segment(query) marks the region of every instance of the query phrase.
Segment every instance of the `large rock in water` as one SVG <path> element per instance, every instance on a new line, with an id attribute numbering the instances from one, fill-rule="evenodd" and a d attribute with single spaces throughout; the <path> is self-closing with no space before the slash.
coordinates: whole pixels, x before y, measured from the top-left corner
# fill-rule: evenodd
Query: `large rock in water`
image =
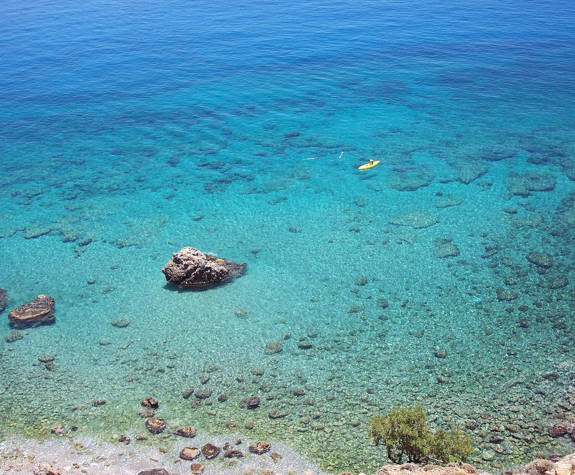
<path id="1" fill-rule="evenodd" d="M 54 310 L 55 302 L 52 297 L 45 295 L 38 295 L 34 300 L 18 307 L 10 312 L 8 316 L 9 317 L 10 325 L 17 328 L 26 328 L 38 326 L 44 324 L 52 324 L 55 320 Z"/>
<path id="2" fill-rule="evenodd" d="M 229 281 L 234 278 L 242 275 L 246 269 L 246 264 L 233 262 L 211 255 L 206 254 L 192 247 L 184 247 L 173 255 L 169 262 L 162 269 L 167 281 L 177 284 L 181 288 L 207 289 Z"/>

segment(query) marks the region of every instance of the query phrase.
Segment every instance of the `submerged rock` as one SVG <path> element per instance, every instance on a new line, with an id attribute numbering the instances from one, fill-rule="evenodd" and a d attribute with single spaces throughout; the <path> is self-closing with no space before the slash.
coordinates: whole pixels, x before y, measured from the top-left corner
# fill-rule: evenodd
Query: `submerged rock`
<path id="1" fill-rule="evenodd" d="M 434 355 L 435 357 L 440 359 L 444 359 L 447 357 L 447 353 L 446 349 L 442 348 L 436 348 L 434 351 Z"/>
<path id="2" fill-rule="evenodd" d="M 157 410 L 153 408 L 148 406 L 142 406 L 139 410 L 138 415 L 143 418 L 147 419 L 155 416 L 156 411 Z"/>
<path id="3" fill-rule="evenodd" d="M 193 395 L 194 393 L 194 389 L 187 389 L 182 393 L 182 397 L 185 399 L 187 399 Z"/>
<path id="4" fill-rule="evenodd" d="M 451 207 L 460 205 L 464 201 L 463 198 L 456 197 L 451 195 L 440 195 L 434 202 L 434 206 L 439 209 Z"/>
<path id="5" fill-rule="evenodd" d="M 526 257 L 529 262 L 538 266 L 546 269 L 550 268 L 553 264 L 553 257 L 547 253 L 534 251 L 529 253 Z"/>
<path id="6" fill-rule="evenodd" d="M 433 181 L 435 176 L 430 170 L 425 167 L 410 167 L 406 168 L 394 168 L 390 181 L 391 187 L 400 191 L 413 191 L 419 188 L 427 186 Z"/>
<path id="7" fill-rule="evenodd" d="M 149 396 L 148 396 L 141 401 L 141 406 L 144 407 L 155 409 L 159 408 L 159 404 L 156 398 Z"/>
<path id="8" fill-rule="evenodd" d="M 41 363 L 46 363 L 54 361 L 55 358 L 54 355 L 48 354 L 43 354 L 38 357 L 38 361 L 43 362 Z"/>
<path id="9" fill-rule="evenodd" d="M 146 422 L 146 427 L 148 431 L 154 434 L 156 434 L 160 433 L 164 431 L 167 425 L 165 420 L 164 419 L 154 418 L 149 418 Z"/>
<path id="10" fill-rule="evenodd" d="M 245 399 L 240 403 L 240 407 L 243 408 L 252 409 L 256 409 L 260 404 L 260 398 L 256 396 L 252 396 Z"/>
<path id="11" fill-rule="evenodd" d="M 119 318 L 118 318 L 112 322 L 112 325 L 118 328 L 123 328 L 127 327 L 130 324 L 131 320 L 125 317 L 121 317 Z"/>
<path id="12" fill-rule="evenodd" d="M 46 295 L 40 294 L 32 301 L 22 305 L 11 311 L 10 310 L 9 317 L 10 325 L 17 328 L 24 328 L 35 327 L 40 325 L 53 323 L 55 320 L 54 310 L 55 302 L 53 298 Z"/>
<path id="13" fill-rule="evenodd" d="M 395 217 L 390 220 L 389 223 L 395 225 L 404 226 L 408 226 L 417 229 L 426 228 L 434 225 L 438 223 L 439 219 L 435 216 L 425 211 L 416 210 Z"/>
<path id="14" fill-rule="evenodd" d="M 565 426 L 560 424 L 556 424 L 548 428 L 548 432 L 550 436 L 554 438 L 561 437 L 567 434 L 569 429 Z"/>
<path id="15" fill-rule="evenodd" d="M 23 335 L 19 332 L 14 330 L 10 332 L 4 338 L 7 343 L 11 343 L 22 339 L 23 337 Z"/>
<path id="16" fill-rule="evenodd" d="M 548 287 L 553 290 L 563 288 L 567 286 L 569 282 L 566 276 L 559 276 L 558 277 L 554 277 L 550 279 L 548 283 Z"/>
<path id="17" fill-rule="evenodd" d="M 279 353 L 282 351 L 283 347 L 283 343 L 280 341 L 273 341 L 266 343 L 265 350 L 265 354 L 274 354 Z"/>
<path id="18" fill-rule="evenodd" d="M 450 160 L 449 163 L 452 166 L 457 169 L 458 173 L 457 180 L 465 184 L 469 184 L 478 178 L 482 176 L 488 172 L 488 168 L 486 164 L 478 161 L 465 159 L 458 160 Z"/>
<path id="19" fill-rule="evenodd" d="M 206 254 L 192 247 L 185 247 L 173 254 L 169 262 L 162 269 L 167 281 L 177 284 L 181 288 L 207 289 L 222 284 L 242 275 L 246 269 L 247 264 L 233 262 L 211 255 Z"/>
<path id="20" fill-rule="evenodd" d="M 0 312 L 1 312 L 6 308 L 7 298 L 7 291 L 3 289 L 0 288 Z"/>
<path id="21" fill-rule="evenodd" d="M 195 436 L 197 432 L 196 428 L 193 426 L 186 426 L 184 427 L 179 428 L 173 433 L 175 434 L 182 437 L 191 438 L 195 437 Z"/>
<path id="22" fill-rule="evenodd" d="M 517 293 L 511 290 L 506 288 L 499 287 L 496 289 L 497 299 L 500 301 L 509 301 L 514 300 L 518 297 Z"/>
<path id="23" fill-rule="evenodd" d="M 509 194 L 525 197 L 529 196 L 530 192 L 535 192 L 552 191 L 555 187 L 556 181 L 555 177 L 544 173 L 530 172 L 522 174 L 511 172 L 508 177 L 507 182 L 507 189 Z"/>
<path id="24" fill-rule="evenodd" d="M 212 390 L 210 389 L 199 389 L 194 392 L 195 397 L 199 400 L 201 400 L 208 399 L 212 394 Z"/>
<path id="25" fill-rule="evenodd" d="M 276 419 L 283 418 L 287 416 L 287 413 L 278 409 L 274 409 L 270 411 L 268 415 L 270 419 Z"/>
<path id="26" fill-rule="evenodd" d="M 435 246 L 433 253 L 435 257 L 442 258 L 454 257 L 459 256 L 460 252 L 458 247 L 452 242 L 451 238 L 443 238 L 436 241 Z"/>

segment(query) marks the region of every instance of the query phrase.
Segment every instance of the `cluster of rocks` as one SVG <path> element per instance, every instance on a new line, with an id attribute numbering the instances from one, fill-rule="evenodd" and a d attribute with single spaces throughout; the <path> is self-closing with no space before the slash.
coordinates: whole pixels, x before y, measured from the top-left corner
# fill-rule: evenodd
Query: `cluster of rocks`
<path id="1" fill-rule="evenodd" d="M 526 260 L 531 264 L 532 264 L 536 272 L 540 274 L 547 274 L 554 264 L 553 256 L 545 252 L 536 251 L 532 251 L 525 256 Z M 496 290 L 496 296 L 499 301 L 511 301 L 515 300 L 519 297 L 519 293 L 507 287 L 498 287 Z M 562 288 L 568 285 L 568 279 L 563 275 L 558 276 L 551 276 L 547 283 L 547 287 L 552 290 Z M 489 251 L 486 247 L 486 252 L 489 257 L 496 254 L 498 249 L 492 246 Z M 514 282 L 508 279 L 509 283 L 514 283 Z"/>
<path id="2" fill-rule="evenodd" d="M 391 464 L 382 466 L 374 475 L 474 475 L 490 475 L 485 471 L 480 471 L 471 465 L 452 463 L 444 466 L 438 465 L 418 465 L 411 463 L 404 464 Z M 520 475 L 575 475 L 575 453 L 562 457 L 555 457 L 551 459 L 536 459 L 526 465 L 522 469 L 504 472 L 509 474 Z M 47 462 L 38 465 L 33 475 L 63 475 L 62 471 Z M 180 459 L 188 461 L 195 461 L 204 452 L 196 448 L 185 447 L 180 453 Z M 151 468 L 137 473 L 137 475 L 170 475 L 169 471 L 163 468 Z M 204 463 L 195 462 L 190 465 L 190 474 L 199 475 L 203 473 L 205 469 Z M 256 475 L 275 475 L 276 472 L 266 469 L 255 471 L 253 469 L 242 473 Z M 230 445 L 223 454 L 228 453 L 230 458 L 242 457 L 241 452 Z M 305 470 L 300 475 L 316 475 L 313 470 Z M 269 452 L 269 443 L 257 443 L 250 446 L 250 453 L 253 445 L 263 444 L 268 449 L 264 453 Z M 351 472 L 343 472 L 338 475 L 355 475 Z M 271 458 L 276 460 L 272 452 Z M 367 475 L 362 472 L 357 475 Z M 289 470 L 288 474 L 295 473 Z"/>
<path id="3" fill-rule="evenodd" d="M 533 192 L 538 192 L 551 191 L 555 188 L 556 180 L 553 176 L 544 173 L 536 172 L 531 172 L 519 174 L 515 172 L 511 172 L 508 177 L 507 182 L 507 190 L 510 196 L 516 195 L 523 197 L 527 197 Z"/>
<path id="4" fill-rule="evenodd" d="M 185 247 L 173 254 L 169 262 L 164 266 L 162 270 L 168 282 L 176 284 L 179 288 L 206 289 L 222 284 L 240 276 L 245 273 L 247 264 L 234 262 L 204 253 L 193 247 Z"/>
<path id="5" fill-rule="evenodd" d="M 244 453 L 237 447 L 242 443 L 241 439 L 237 439 L 234 445 L 227 443 L 220 447 L 210 443 L 204 444 L 201 448 L 197 447 L 185 447 L 180 451 L 179 456 L 182 460 L 191 461 L 196 461 L 202 456 L 207 460 L 211 460 L 217 458 L 223 451 L 223 457 L 229 459 L 244 457 Z M 148 396 L 141 401 L 140 416 L 146 417 L 145 425 L 147 430 L 154 435 L 159 434 L 165 431 L 168 425 L 165 419 L 154 417 L 156 412 L 159 408 L 159 404 L 156 398 Z M 271 444 L 267 442 L 259 441 L 248 446 L 248 452 L 258 455 L 263 455 L 271 450 Z M 195 437 L 197 433 L 197 429 L 193 426 L 186 426 L 176 429 L 173 433 L 178 436 L 191 439 Z M 191 473 L 201 474 L 204 470 L 204 465 L 196 462 L 191 467 Z M 246 407 L 251 408 L 259 407 L 259 398 L 256 397 L 247 399 Z M 144 440 L 148 437 L 138 435 L 137 440 Z M 129 443 L 130 440 L 123 436 L 122 442 Z M 272 454 L 273 458 L 281 458 L 280 454 Z M 190 394 L 183 395 L 189 397 Z"/>
<path id="6" fill-rule="evenodd" d="M 173 254 L 169 262 L 162 269 L 167 281 L 177 284 L 181 288 L 206 289 L 229 281 L 245 273 L 246 264 L 233 262 L 204 253 L 192 247 L 185 247 Z M 52 297 L 41 294 L 33 300 L 10 311 L 8 316 L 11 327 L 19 329 L 30 328 L 55 322 L 55 316 L 54 311 L 55 301 Z M 123 316 L 113 321 L 112 325 L 119 328 L 126 328 L 130 323 L 130 319 Z M 6 308 L 7 300 L 7 291 L 0 288 L 0 313 Z M 21 334 L 12 332 L 5 337 L 6 342 L 13 342 L 22 338 Z"/>

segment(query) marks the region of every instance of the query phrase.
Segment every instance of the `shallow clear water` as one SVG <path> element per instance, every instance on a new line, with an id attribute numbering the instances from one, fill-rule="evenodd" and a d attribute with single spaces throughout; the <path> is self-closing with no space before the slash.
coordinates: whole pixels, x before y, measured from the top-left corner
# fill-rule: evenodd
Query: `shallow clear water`
<path id="1" fill-rule="evenodd" d="M 487 468 L 510 467 L 540 453 L 573 451 L 572 441 L 548 437 L 547 427 L 573 415 L 575 277 L 573 247 L 575 216 L 575 40 L 572 33 L 575 10 L 572 1 L 380 2 L 319 1 L 194 2 L 6 1 L 0 7 L 0 286 L 9 292 L 0 332 L 9 335 L 8 311 L 43 293 L 56 299 L 56 324 L 23 331 L 23 340 L 0 343 L 2 434 L 44 435 L 56 424 L 77 425 L 79 434 L 105 437 L 146 432 L 138 412 L 140 399 L 151 394 L 160 400 L 162 415 L 173 425 L 188 423 L 213 434 L 242 432 L 290 444 L 327 471 L 374 470 L 385 461 L 384 452 L 366 437 L 367 418 L 397 405 L 423 404 L 434 427 L 466 426 L 477 447 L 471 462 Z M 165 285 L 161 267 L 184 245 L 248 264 L 248 273 L 230 284 L 203 292 L 179 292 Z M 213 390 L 212 397 L 193 409 L 181 392 L 202 387 Z M 553 256 L 551 268 L 538 267 L 525 258 L 533 250 Z M 255 394 L 263 399 L 257 411 L 239 408 L 239 402 Z M 56 367 L 50 371 L 36 359 L 45 352 L 54 355 Z M 283 340 L 282 353 L 264 354 L 266 342 Z M 370 171 L 356 169 L 370 157 L 382 162 Z M 126 329 L 111 326 L 119 316 L 131 319 Z M 498 287 L 517 298 L 499 300 Z M 268 418 L 273 409 L 287 413 L 282 419 Z M 299 341 L 312 342 L 312 349 L 300 349 Z M 101 397 L 107 404 L 91 407 Z"/>

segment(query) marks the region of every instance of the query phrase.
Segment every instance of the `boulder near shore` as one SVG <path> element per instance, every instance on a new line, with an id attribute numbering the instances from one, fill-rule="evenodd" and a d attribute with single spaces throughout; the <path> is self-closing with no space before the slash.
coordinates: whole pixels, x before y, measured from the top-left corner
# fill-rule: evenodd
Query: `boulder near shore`
<path id="1" fill-rule="evenodd" d="M 176 284 L 181 288 L 186 288 L 204 290 L 222 284 L 242 275 L 246 269 L 247 264 L 233 262 L 210 254 L 206 254 L 195 248 L 191 247 L 185 247 L 173 254 L 169 262 L 162 269 L 167 281 Z"/>
<path id="2" fill-rule="evenodd" d="M 8 316 L 11 326 L 19 329 L 39 326 L 45 324 L 52 324 L 55 320 L 54 309 L 55 305 L 55 301 L 52 297 L 45 295 L 38 295 L 34 300 L 22 305 L 11 311 Z"/>

